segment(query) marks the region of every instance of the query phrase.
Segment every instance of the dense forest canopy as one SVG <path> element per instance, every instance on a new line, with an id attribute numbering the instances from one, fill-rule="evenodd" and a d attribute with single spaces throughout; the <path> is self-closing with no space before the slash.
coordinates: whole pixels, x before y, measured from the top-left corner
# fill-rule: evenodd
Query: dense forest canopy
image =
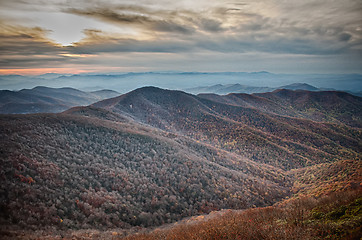
<path id="1" fill-rule="evenodd" d="M 360 125 L 362 101 L 359 97 L 331 92 L 283 92 L 277 91 L 269 94 L 247 95 L 212 95 L 196 96 L 179 91 L 173 91 L 147 87 L 85 107 L 77 107 L 59 114 L 0 115 L 1 158 L 0 217 L 2 231 L 33 230 L 59 231 L 87 229 L 130 229 L 136 227 L 153 227 L 178 221 L 184 218 L 226 209 L 244 209 L 269 206 L 286 199 L 301 196 L 320 196 L 329 192 L 349 190 L 359 188 L 361 177 L 361 130 Z M 291 106 L 279 105 L 280 97 Z"/>

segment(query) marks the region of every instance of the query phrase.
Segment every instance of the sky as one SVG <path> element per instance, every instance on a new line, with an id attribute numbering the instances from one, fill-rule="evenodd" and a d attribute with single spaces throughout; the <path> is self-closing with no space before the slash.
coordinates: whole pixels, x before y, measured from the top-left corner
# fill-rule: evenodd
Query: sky
<path id="1" fill-rule="evenodd" d="M 34 75 L 48 73 L 124 72 L 171 71 L 226 72 L 242 72 L 265 71 L 280 73 L 362 73 L 362 0 L 248 0 L 242 1 L 234 0 L 131 0 L 0 0 L 0 74 L 13 74 Z"/>

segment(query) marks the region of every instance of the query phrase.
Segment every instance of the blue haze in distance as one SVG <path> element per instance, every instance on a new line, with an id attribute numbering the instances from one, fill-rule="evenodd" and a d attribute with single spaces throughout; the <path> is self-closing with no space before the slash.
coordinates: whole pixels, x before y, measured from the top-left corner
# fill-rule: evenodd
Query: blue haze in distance
<path id="1" fill-rule="evenodd" d="M 245 72 L 145 72 L 133 73 L 108 73 L 67 75 L 57 74 L 47 74 L 35 76 L 5 75 L 0 75 L 0 90 L 17 90 L 39 86 L 56 87 L 54 88 L 65 87 L 71 87 L 86 91 L 90 91 L 104 89 L 109 89 L 124 93 L 143 86 L 154 86 L 169 89 L 183 89 L 201 86 L 208 86 L 216 84 L 233 84 L 237 83 L 245 85 L 260 87 L 277 87 L 293 83 L 306 83 L 320 88 L 353 91 L 355 92 L 362 91 L 362 74 L 277 74 L 266 72 L 253 72 L 249 73 Z"/>

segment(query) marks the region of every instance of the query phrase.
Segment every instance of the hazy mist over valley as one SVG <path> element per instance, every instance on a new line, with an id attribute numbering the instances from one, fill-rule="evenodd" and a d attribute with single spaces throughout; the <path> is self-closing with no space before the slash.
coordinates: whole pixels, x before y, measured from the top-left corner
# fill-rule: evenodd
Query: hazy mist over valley
<path id="1" fill-rule="evenodd" d="M 109 89 L 123 93 L 145 86 L 155 86 L 170 89 L 178 89 L 182 90 L 190 88 L 220 84 L 239 84 L 251 86 L 276 88 L 285 85 L 296 83 L 306 83 L 320 88 L 327 89 L 345 90 L 357 92 L 362 91 L 362 74 L 279 74 L 264 72 L 181 72 L 169 71 L 171 72 L 144 72 L 95 74 L 68 74 L 64 75 L 60 74 L 49 74 L 33 76 L 4 75 L 0 76 L 0 85 L 1 89 L 14 90 L 20 90 L 26 88 L 32 88 L 38 86 L 44 86 L 56 88 L 67 87 L 71 87 L 86 91 L 92 91 L 105 89 Z"/>
<path id="2" fill-rule="evenodd" d="M 128 240 L 251 239 L 362 239 L 362 2 L 357 0 L 334 1 L 291 1 L 263 0 L 227 1 L 113 0 L 43 1 L 1 0 L 0 8 L 0 239 L 124 239 Z"/>

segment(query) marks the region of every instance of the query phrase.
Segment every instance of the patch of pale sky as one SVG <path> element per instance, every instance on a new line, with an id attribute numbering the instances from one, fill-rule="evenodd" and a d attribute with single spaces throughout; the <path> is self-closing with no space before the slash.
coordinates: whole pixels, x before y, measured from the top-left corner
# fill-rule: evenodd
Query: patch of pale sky
<path id="1" fill-rule="evenodd" d="M 111 24 L 82 16 L 61 12 L 43 12 L 27 11 L 25 17 L 23 12 L 14 10 L 15 11 L 0 12 L 2 17 L 10 19 L 7 23 L 21 24 L 30 27 L 38 26 L 49 31 L 47 35 L 53 41 L 64 46 L 67 46 L 80 41 L 85 37 L 84 30 L 89 29 L 100 29 L 104 32 L 109 32 L 118 35 L 124 35 L 129 36 L 136 35 L 135 30 L 125 26 L 126 27 L 115 26 Z"/>

